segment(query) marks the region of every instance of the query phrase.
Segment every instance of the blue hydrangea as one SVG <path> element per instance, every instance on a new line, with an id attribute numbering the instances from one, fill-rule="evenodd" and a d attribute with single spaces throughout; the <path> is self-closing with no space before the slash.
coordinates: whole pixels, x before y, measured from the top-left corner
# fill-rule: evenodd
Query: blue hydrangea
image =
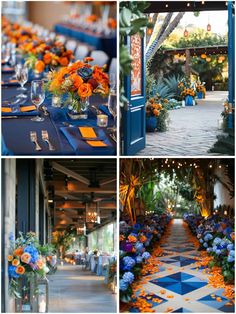
<path id="1" fill-rule="evenodd" d="M 135 248 L 137 252 L 142 252 L 143 248 L 143 243 L 139 242 L 138 241 L 135 245 Z"/>
<path id="2" fill-rule="evenodd" d="M 146 252 L 145 251 L 142 255 L 142 258 L 146 260 L 150 258 L 151 257 L 150 253 Z"/>
<path id="3" fill-rule="evenodd" d="M 232 250 L 229 252 L 229 255 L 234 257 L 235 256 L 235 252 L 236 251 Z"/>
<path id="4" fill-rule="evenodd" d="M 234 248 L 234 244 L 230 243 L 232 244 L 228 244 L 227 247 L 228 252 L 229 251 L 233 249 Z"/>
<path id="5" fill-rule="evenodd" d="M 123 261 L 124 265 L 130 268 L 131 268 L 135 265 L 135 261 L 132 257 L 128 256 L 125 256 L 123 259 Z"/>
<path id="6" fill-rule="evenodd" d="M 203 245 L 206 249 L 208 246 L 207 241 L 206 243 L 205 241 Z"/>
<path id="7" fill-rule="evenodd" d="M 136 262 L 138 263 L 142 263 L 143 261 L 142 255 L 141 257 L 140 255 L 136 257 Z"/>
<path id="8" fill-rule="evenodd" d="M 204 242 L 203 239 L 200 239 L 199 242 L 202 243 Z"/>
<path id="9" fill-rule="evenodd" d="M 38 252 L 38 251 L 33 245 L 29 245 L 25 247 L 24 251 L 25 253 L 29 253 L 31 256 L 30 262 L 32 263 L 36 263 L 39 257 Z"/>
<path id="10" fill-rule="evenodd" d="M 207 233 L 204 238 L 204 241 L 207 242 L 213 239 L 213 238 L 212 234 L 208 233 Z"/>
<path id="11" fill-rule="evenodd" d="M 221 243 L 222 239 L 218 237 L 216 237 L 213 241 L 214 246 L 215 245 L 219 245 Z"/>
<path id="12" fill-rule="evenodd" d="M 20 275 L 16 273 L 16 267 L 11 265 L 9 265 L 8 270 L 9 279 L 10 278 L 19 278 L 20 276 Z"/>
<path id="13" fill-rule="evenodd" d="M 218 255 L 222 254 L 221 253 L 221 250 L 220 249 L 216 249 L 215 253 Z"/>
<path id="14" fill-rule="evenodd" d="M 122 279 L 119 281 L 120 290 L 122 291 L 126 291 L 128 288 L 128 283 L 126 282 Z"/>
<path id="15" fill-rule="evenodd" d="M 132 272 L 125 272 L 123 275 L 122 280 L 123 278 L 124 282 L 129 283 L 127 284 L 131 284 L 134 280 L 134 276 Z"/>
<path id="16" fill-rule="evenodd" d="M 213 250 L 213 248 L 209 247 L 207 248 L 207 252 L 212 252 Z"/>

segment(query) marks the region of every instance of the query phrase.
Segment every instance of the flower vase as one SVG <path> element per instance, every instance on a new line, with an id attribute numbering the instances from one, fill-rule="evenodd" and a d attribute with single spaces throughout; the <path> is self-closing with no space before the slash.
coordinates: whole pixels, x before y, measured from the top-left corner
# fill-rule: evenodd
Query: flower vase
<path id="1" fill-rule="evenodd" d="M 52 107 L 59 108 L 62 106 L 61 96 L 57 95 L 52 95 Z"/>
<path id="2" fill-rule="evenodd" d="M 193 97 L 189 95 L 188 94 L 185 98 L 185 105 L 188 106 L 193 106 Z"/>
<path id="3" fill-rule="evenodd" d="M 70 104 L 68 107 L 68 113 L 69 117 L 73 120 L 86 119 L 88 118 L 88 114 L 89 100 L 90 99 L 86 98 L 82 100 L 81 99 L 79 100 L 72 99 Z"/>
<path id="4" fill-rule="evenodd" d="M 17 279 L 18 284 L 20 288 L 21 298 L 16 298 L 16 312 L 18 313 L 22 313 L 37 312 L 37 297 L 35 293 L 37 289 L 37 285 L 36 276 L 34 276 L 34 275 L 29 278 L 28 279 L 25 275 L 20 278 Z"/>
<path id="5" fill-rule="evenodd" d="M 155 131 L 157 128 L 157 118 L 154 116 L 150 116 L 152 117 L 146 117 L 146 131 L 149 132 L 155 132 Z"/>

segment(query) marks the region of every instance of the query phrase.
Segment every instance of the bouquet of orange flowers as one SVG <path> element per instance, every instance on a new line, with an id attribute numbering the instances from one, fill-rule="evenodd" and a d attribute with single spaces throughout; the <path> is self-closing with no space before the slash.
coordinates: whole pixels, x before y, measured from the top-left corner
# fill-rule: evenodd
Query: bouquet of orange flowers
<path id="1" fill-rule="evenodd" d="M 156 102 L 154 98 L 151 98 L 146 106 L 146 116 L 149 117 L 153 116 L 158 117 L 160 113 L 160 112 L 163 108 L 161 104 Z"/>
<path id="2" fill-rule="evenodd" d="M 195 91 L 191 86 L 191 82 L 189 78 L 185 78 L 181 80 L 178 84 L 178 88 L 180 97 L 183 99 L 187 96 L 191 96 L 194 97 L 195 95 Z"/>
<path id="3" fill-rule="evenodd" d="M 26 65 L 27 65 L 38 73 L 40 73 L 46 70 L 54 69 L 61 66 L 67 66 L 74 57 L 71 50 L 67 50 L 65 46 L 61 43 L 57 41 L 50 40 L 45 42 L 41 40 L 25 43 L 18 48 L 24 54 L 28 54 L 28 57 L 26 59 Z"/>
<path id="4" fill-rule="evenodd" d="M 47 87 L 50 92 L 55 95 L 67 95 L 67 101 L 74 110 L 80 110 L 81 103 L 85 101 L 89 97 L 94 94 L 99 94 L 106 97 L 109 93 L 109 79 L 108 74 L 104 72 L 105 66 L 101 67 L 96 65 L 92 66 L 89 62 L 94 60 L 90 57 L 86 57 L 83 62 L 79 60 L 69 66 L 62 68 L 57 72 L 54 71 L 49 73 L 48 76 L 49 81 Z"/>
<path id="5" fill-rule="evenodd" d="M 205 98 L 206 90 L 205 86 L 199 83 L 198 84 L 197 82 L 196 87 L 197 92 L 202 92 Z"/>

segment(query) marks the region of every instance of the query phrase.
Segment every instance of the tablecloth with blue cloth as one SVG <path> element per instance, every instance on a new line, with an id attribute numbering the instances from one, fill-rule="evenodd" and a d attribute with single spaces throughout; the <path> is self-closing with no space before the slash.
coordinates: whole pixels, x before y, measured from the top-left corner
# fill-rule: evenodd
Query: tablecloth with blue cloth
<path id="1" fill-rule="evenodd" d="M 25 114 L 19 117 L 2 119 L 2 154 L 19 155 L 82 155 L 86 156 L 95 155 L 116 155 L 116 144 L 109 136 L 104 127 L 103 130 L 106 135 L 106 139 L 107 147 L 102 148 L 98 147 L 92 147 L 86 144 L 84 140 L 78 141 L 78 149 L 74 149 L 64 134 L 62 129 L 65 128 L 64 122 L 77 127 L 80 126 L 86 126 L 97 127 L 97 121 L 95 113 L 90 110 L 88 115 L 88 119 L 84 120 L 71 120 L 67 113 L 68 109 L 66 108 L 55 108 L 51 106 L 51 95 L 47 93 L 44 103 L 50 115 L 43 118 L 46 119 L 42 122 L 37 122 L 31 121 L 31 116 Z M 2 101 L 5 107 L 5 101 L 9 99 L 9 104 L 19 92 L 16 90 L 17 86 L 2 86 Z M 49 135 L 50 140 L 55 148 L 55 151 L 49 151 L 48 144 L 43 141 L 41 135 L 42 130 L 47 130 Z M 30 141 L 30 131 L 37 131 L 38 141 L 42 149 L 41 151 L 35 151 L 35 144 Z M 91 104 L 98 106 L 100 105 L 104 105 L 105 101 L 103 98 L 96 96 L 91 98 Z M 28 98 L 24 105 L 31 105 L 30 96 L 30 83 L 26 84 Z M 2 74 L 2 80 L 6 80 L 9 78 L 9 74 Z M 111 117 L 109 117 L 109 126 L 113 123 Z"/>
<path id="2" fill-rule="evenodd" d="M 54 28 L 55 32 L 75 39 L 88 44 L 94 47 L 98 50 L 102 50 L 106 52 L 109 56 L 111 58 L 116 58 L 116 41 L 117 43 L 116 36 L 115 34 L 110 35 L 98 34 L 89 30 L 85 30 L 75 26 L 62 23 L 58 23 L 60 24 L 56 24 Z"/>

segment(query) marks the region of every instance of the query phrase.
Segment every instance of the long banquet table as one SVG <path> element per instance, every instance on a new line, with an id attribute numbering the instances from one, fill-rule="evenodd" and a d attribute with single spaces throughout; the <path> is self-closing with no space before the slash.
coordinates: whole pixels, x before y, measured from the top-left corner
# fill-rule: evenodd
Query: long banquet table
<path id="1" fill-rule="evenodd" d="M 105 51 L 110 57 L 111 58 L 116 57 L 116 34 L 107 35 L 101 34 L 96 33 L 90 30 L 85 30 L 80 28 L 80 27 L 69 24 L 63 23 L 57 23 L 54 28 L 55 32 L 64 35 L 78 40 L 82 42 L 84 42 L 96 48 L 96 49 Z"/>
<path id="2" fill-rule="evenodd" d="M 68 108 L 55 108 L 51 106 L 51 95 L 47 93 L 43 104 L 47 107 L 49 114 L 48 116 L 44 116 L 45 120 L 42 122 L 37 122 L 31 121 L 32 116 L 35 112 L 31 113 L 27 112 L 19 116 L 13 114 L 9 118 L 2 113 L 2 155 L 82 155 L 86 156 L 93 155 L 116 155 L 116 144 L 109 135 L 106 128 L 98 128 L 96 114 L 93 110 L 89 110 L 88 120 L 71 120 L 67 113 Z M 91 147 L 86 141 L 81 138 L 76 138 L 79 126 L 93 127 L 97 132 L 98 137 L 102 135 L 102 139 L 107 146 L 105 147 Z M 90 100 L 90 104 L 93 105 L 107 113 L 109 117 L 108 122 L 109 120 L 108 126 L 112 125 L 113 121 L 105 106 L 106 100 L 98 96 L 92 96 Z M 3 102 L 18 94 L 17 88 L 20 84 L 14 84 L 16 85 L 8 86 L 2 85 L 2 100 Z M 41 130 L 47 130 L 49 135 L 50 140 L 55 148 L 55 151 L 50 151 L 47 143 L 42 140 L 41 135 Z M 30 131 L 37 131 L 38 142 L 42 149 L 41 151 L 35 151 L 35 144 L 30 141 Z M 24 106 L 31 105 L 30 94 L 30 82 L 25 85 L 27 89 L 27 94 L 28 98 Z M 2 74 L 2 81 L 6 82 L 13 73 Z M 73 137 L 68 139 L 68 134 Z M 69 124 L 70 126 L 65 125 L 65 123 Z"/>

